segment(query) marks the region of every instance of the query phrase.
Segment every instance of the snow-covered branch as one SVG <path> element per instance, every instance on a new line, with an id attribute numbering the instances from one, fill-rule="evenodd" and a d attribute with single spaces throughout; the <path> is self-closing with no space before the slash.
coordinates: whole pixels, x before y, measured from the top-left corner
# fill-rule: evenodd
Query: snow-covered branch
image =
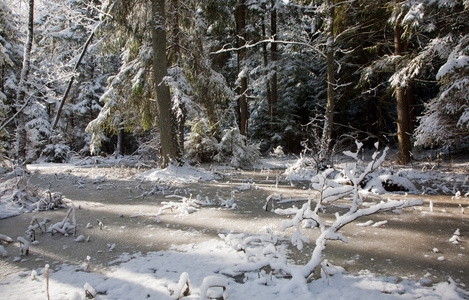
<path id="1" fill-rule="evenodd" d="M 327 244 L 327 240 L 339 240 L 348 243 L 347 238 L 339 232 L 344 226 L 362 217 L 382 212 L 388 211 L 401 210 L 405 208 L 424 204 L 422 199 L 403 200 L 389 200 L 378 203 L 368 207 L 362 207 L 362 200 L 359 194 L 360 185 L 365 177 L 373 173 L 384 161 L 388 148 L 386 148 L 381 154 L 378 150 L 373 154 L 372 159 L 364 168 L 360 167 L 361 163 L 359 156 L 363 144 L 357 141 L 356 144 L 357 148 L 356 152 L 346 151 L 343 153 L 356 161 L 346 166 L 343 172 L 352 185 L 342 185 L 329 177 L 334 170 L 330 169 L 323 171 L 312 178 L 311 183 L 312 188 L 320 192 L 313 211 L 311 207 L 312 201 L 311 199 L 300 208 L 278 209 L 274 212 L 281 215 L 291 215 L 292 219 L 283 221 L 282 226 L 283 231 L 293 226 L 296 230 L 291 239 L 292 244 L 301 250 L 304 242 L 309 242 L 306 236 L 304 236 L 300 229 L 301 222 L 309 222 L 308 226 L 303 227 L 318 227 L 321 232 L 320 236 L 316 240 L 315 246 L 310 260 L 306 265 L 302 267 L 300 272 L 291 275 L 308 278 L 312 275 L 317 266 L 319 266 L 323 258 L 323 252 Z M 335 215 L 335 220 L 330 226 L 323 221 L 321 216 L 322 206 L 347 197 L 349 197 L 352 202 L 348 210 L 341 215 L 338 211 Z M 378 149 L 378 142 L 374 145 Z"/>

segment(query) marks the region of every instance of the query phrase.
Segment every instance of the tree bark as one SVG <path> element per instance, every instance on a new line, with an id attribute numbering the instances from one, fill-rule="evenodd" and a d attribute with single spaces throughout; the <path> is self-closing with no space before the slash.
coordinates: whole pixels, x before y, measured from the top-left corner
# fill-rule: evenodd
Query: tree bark
<path id="1" fill-rule="evenodd" d="M 167 167 L 172 160 L 179 160 L 180 154 L 175 127 L 175 123 L 171 105 L 171 99 L 169 87 L 162 81 L 167 74 L 166 41 L 165 14 L 165 0 L 152 0 L 152 9 L 153 23 L 151 27 L 153 58 L 153 71 L 158 109 L 159 122 L 161 145 L 161 167 Z"/>
<path id="2" fill-rule="evenodd" d="M 243 73 L 240 80 L 241 86 L 239 91 L 240 99 L 239 97 L 240 113 L 240 133 L 246 136 L 248 135 L 248 112 L 247 97 L 246 93 L 247 89 L 247 74 Z M 240 47 L 244 46 L 246 41 L 245 29 L 246 25 L 246 7 L 245 0 L 240 0 L 237 9 L 237 31 L 239 36 L 240 36 L 238 44 L 239 48 Z M 244 62 L 246 54 L 246 50 L 247 49 L 243 48 L 238 51 L 238 67 L 240 73 L 244 67 Z"/>
<path id="3" fill-rule="evenodd" d="M 398 118 L 397 122 L 398 144 L 398 152 L 397 163 L 404 165 L 410 162 L 411 145 L 410 140 L 410 119 L 409 115 L 408 94 L 408 87 L 404 84 L 399 83 L 395 91 L 397 106 L 397 112 Z M 401 37 L 402 33 L 402 29 L 400 25 L 396 25 L 394 32 L 394 39 L 395 55 L 398 56 L 403 55 L 404 49 L 404 43 Z"/>
<path id="4" fill-rule="evenodd" d="M 30 70 L 30 56 L 32 48 L 34 29 L 34 0 L 29 0 L 28 30 L 27 41 L 24 50 L 23 64 L 21 72 L 20 79 L 18 86 L 16 104 L 19 106 L 24 104 L 25 98 L 25 94 L 26 84 Z M 27 142 L 25 122 L 26 122 L 23 111 L 18 115 L 17 122 L 17 129 L 16 133 L 17 145 L 17 154 L 18 164 L 24 164 L 26 156 L 26 144 Z"/>

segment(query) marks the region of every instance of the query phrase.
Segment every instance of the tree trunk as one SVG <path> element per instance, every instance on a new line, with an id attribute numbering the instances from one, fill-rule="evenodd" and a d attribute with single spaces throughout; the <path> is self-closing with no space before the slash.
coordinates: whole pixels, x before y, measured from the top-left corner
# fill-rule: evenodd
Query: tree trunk
<path id="1" fill-rule="evenodd" d="M 242 72 L 241 82 L 241 86 L 239 91 L 240 99 L 239 97 L 240 113 L 240 133 L 247 136 L 248 132 L 248 112 L 247 97 L 246 93 L 247 89 L 247 75 L 243 72 L 245 56 L 246 56 L 246 50 L 247 49 L 243 48 L 238 51 L 238 66 L 239 72 Z M 239 47 L 245 46 L 246 37 L 245 33 L 246 19 L 246 9 L 245 0 L 240 0 L 237 9 L 237 29 L 238 35 L 242 38 L 239 38 Z"/>
<path id="2" fill-rule="evenodd" d="M 172 49 L 169 64 L 179 66 L 180 52 L 180 41 L 179 37 L 180 33 L 179 18 L 179 0 L 171 0 L 171 12 L 173 16 L 172 21 L 172 35 L 173 41 L 171 47 Z M 184 130 L 185 126 L 185 121 L 186 119 L 184 106 L 180 101 L 178 106 L 177 121 L 177 131 L 180 153 L 184 153 L 184 140 L 185 134 Z"/>
<path id="3" fill-rule="evenodd" d="M 170 59 L 170 63 L 171 65 L 180 63 L 179 62 L 180 54 L 180 43 L 179 38 L 180 34 L 179 19 L 179 0 L 172 0 L 171 3 L 171 13 L 173 14 L 172 23 L 173 21 L 172 32 L 172 37 L 173 41 L 171 46 L 173 49 L 171 52 Z"/>
<path id="4" fill-rule="evenodd" d="M 5 69 L 4 65 L 1 65 L 0 68 L 1 72 L 0 73 L 1 73 L 0 80 L 0 90 L 4 95 L 5 93 Z"/>
<path id="5" fill-rule="evenodd" d="M 165 16 L 165 0 L 152 0 L 152 9 L 153 23 L 151 27 L 153 58 L 153 66 L 154 80 L 158 109 L 159 122 L 161 146 L 161 167 L 167 167 L 172 160 L 178 160 L 180 156 L 175 126 L 174 116 L 171 107 L 171 100 L 169 87 L 162 81 L 167 74 L 166 41 Z"/>
<path id="6" fill-rule="evenodd" d="M 329 0 L 328 5 L 326 18 L 327 26 L 327 43 L 326 47 L 327 73 L 327 104 L 325 116 L 323 132 L 321 140 L 321 150 L 323 153 L 322 158 L 328 154 L 332 136 L 333 124 L 334 109 L 335 104 L 334 102 L 335 98 L 334 91 L 335 76 L 334 55 L 334 27 L 333 29 L 334 21 L 334 9 L 333 0 Z"/>
<path id="7" fill-rule="evenodd" d="M 263 65 L 265 69 L 266 70 L 264 74 L 266 79 L 266 97 L 268 106 L 269 114 L 271 110 L 271 108 L 270 110 L 271 100 L 271 95 L 270 78 L 268 78 L 269 73 L 267 69 L 269 61 L 268 58 L 267 43 L 262 43 L 263 63 Z M 262 15 L 262 21 L 261 19 L 262 24 L 261 28 L 262 32 L 262 38 L 267 39 L 266 32 L 265 17 L 266 16 Z M 270 126 L 271 131 L 273 131 L 273 125 L 271 121 Z M 265 8 L 264 6 L 264 10 L 265 12 Z"/>
<path id="8" fill-rule="evenodd" d="M 408 87 L 399 83 L 395 90 L 397 105 L 397 110 L 398 118 L 397 122 L 398 136 L 398 152 L 397 163 L 404 165 L 410 162 L 411 145 L 410 140 L 410 119 L 409 114 L 408 95 Z M 401 37 L 402 33 L 402 29 L 399 25 L 395 25 L 394 36 L 395 55 L 398 56 L 402 55 L 404 51 L 404 44 Z"/>
<path id="9" fill-rule="evenodd" d="M 116 154 L 116 158 L 123 156 L 124 152 L 125 134 L 125 132 L 123 128 L 119 128 L 121 129 L 118 129 L 117 140 L 117 145 L 115 153 Z"/>
<path id="10" fill-rule="evenodd" d="M 34 28 L 34 0 L 29 0 L 28 32 L 27 37 L 27 41 L 24 50 L 23 64 L 21 72 L 20 79 L 18 86 L 17 94 L 16 105 L 20 106 L 24 104 L 25 98 L 25 94 L 26 84 L 28 77 L 30 69 L 30 56 L 32 48 Z M 23 110 L 19 115 L 17 121 L 17 129 L 16 133 L 17 145 L 17 154 L 18 164 L 24 164 L 26 156 L 26 131 L 25 122 L 26 122 Z"/>
<path id="11" fill-rule="evenodd" d="M 273 126 L 278 95 L 277 84 L 277 69 L 276 65 L 277 57 L 277 43 L 273 42 L 275 43 L 271 43 L 271 61 L 273 65 L 272 75 L 271 80 L 271 95 L 269 109 L 271 129 Z M 271 33 L 273 40 L 277 40 L 277 12 L 274 6 L 276 1 L 272 1 L 271 14 Z"/>

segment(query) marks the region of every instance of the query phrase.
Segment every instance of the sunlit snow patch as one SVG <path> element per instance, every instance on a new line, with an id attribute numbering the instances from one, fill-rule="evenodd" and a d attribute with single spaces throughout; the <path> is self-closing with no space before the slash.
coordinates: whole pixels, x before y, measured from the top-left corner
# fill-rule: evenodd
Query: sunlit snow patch
<path id="1" fill-rule="evenodd" d="M 135 175 L 136 180 L 137 179 L 149 181 L 168 182 L 189 183 L 194 182 L 215 180 L 221 178 L 212 172 L 199 168 L 193 167 L 187 164 L 184 165 L 180 166 L 171 165 L 164 169 L 155 169 Z"/>

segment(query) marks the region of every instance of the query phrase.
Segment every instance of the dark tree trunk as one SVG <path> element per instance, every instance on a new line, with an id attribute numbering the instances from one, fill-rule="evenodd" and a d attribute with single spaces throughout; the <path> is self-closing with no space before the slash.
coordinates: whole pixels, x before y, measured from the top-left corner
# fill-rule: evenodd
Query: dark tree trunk
<path id="1" fill-rule="evenodd" d="M 32 48 L 34 29 L 34 0 L 29 0 L 28 30 L 27 39 L 24 50 L 23 64 L 21 72 L 20 79 L 18 86 L 17 96 L 16 103 L 19 106 L 24 104 L 25 98 L 26 83 L 27 81 L 30 69 L 30 56 Z M 17 129 L 16 133 L 17 145 L 17 154 L 18 164 L 24 164 L 26 156 L 26 145 L 27 141 L 26 132 L 25 122 L 26 122 L 23 111 L 18 115 L 17 122 Z"/>
<path id="2" fill-rule="evenodd" d="M 124 152 L 125 136 L 125 132 L 122 128 L 118 130 L 117 141 L 117 145 L 115 153 L 116 154 L 116 158 L 123 156 Z"/>
<path id="3" fill-rule="evenodd" d="M 247 74 L 243 73 L 241 80 L 241 84 L 239 92 L 240 98 L 239 97 L 240 115 L 240 133 L 247 136 L 248 132 L 248 108 L 246 90 L 247 92 Z M 242 38 L 239 38 L 239 47 L 244 47 L 246 40 L 245 30 L 246 24 L 246 9 L 245 0 L 240 0 L 237 9 L 237 29 L 238 35 Z M 246 54 L 246 48 L 241 48 L 238 52 L 238 68 L 240 72 L 244 67 L 244 62 Z"/>
<path id="4" fill-rule="evenodd" d="M 408 94 L 408 86 L 402 85 L 399 83 L 395 91 L 397 106 L 397 112 L 398 118 L 397 122 L 398 136 L 398 152 L 397 163 L 404 165 L 410 162 L 411 145 L 410 140 L 410 119 L 409 115 Z M 401 38 L 402 32 L 402 28 L 397 24 L 394 31 L 394 37 L 395 55 L 398 56 L 402 55 L 404 51 L 404 43 Z"/>
<path id="5" fill-rule="evenodd" d="M 152 11 L 153 23 L 151 28 L 153 55 L 153 66 L 154 80 L 158 109 L 161 146 L 161 167 L 167 167 L 172 160 L 179 160 L 180 154 L 175 127 L 175 123 L 171 105 L 171 99 L 169 87 L 162 81 L 167 74 L 166 41 L 165 16 L 165 0 L 152 0 Z"/>
<path id="6" fill-rule="evenodd" d="M 278 99 L 277 80 L 277 71 L 276 62 L 278 58 L 277 51 L 277 43 L 273 42 L 275 43 L 271 43 L 271 61 L 273 65 L 272 75 L 271 82 L 271 96 L 269 104 L 269 109 L 271 128 L 273 127 L 274 120 L 276 107 Z M 276 1 L 272 1 L 271 20 L 271 34 L 273 39 L 277 41 L 277 12 L 274 6 Z"/>
<path id="7" fill-rule="evenodd" d="M 265 69 L 266 69 L 265 73 L 266 83 L 266 97 L 268 105 L 269 111 L 270 114 L 271 96 L 270 78 L 267 77 L 269 73 L 267 69 L 269 61 L 268 58 L 267 43 L 262 43 L 263 64 Z M 262 38 L 267 38 L 266 33 L 265 16 L 264 18 L 264 14 L 261 21 L 262 23 Z M 273 125 L 271 121 L 270 128 L 272 132 L 273 129 Z"/>

